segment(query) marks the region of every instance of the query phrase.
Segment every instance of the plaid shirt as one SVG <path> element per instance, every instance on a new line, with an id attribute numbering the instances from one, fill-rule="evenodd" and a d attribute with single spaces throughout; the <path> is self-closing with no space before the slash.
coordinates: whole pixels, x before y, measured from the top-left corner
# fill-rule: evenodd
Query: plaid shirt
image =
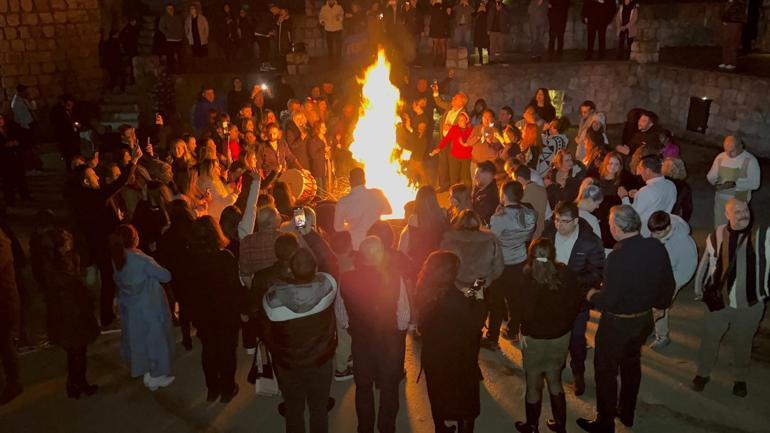
<path id="1" fill-rule="evenodd" d="M 278 236 L 282 234 L 279 230 L 267 232 L 259 232 L 253 233 L 247 236 L 240 241 L 240 251 L 239 266 L 241 275 L 246 276 L 250 276 L 256 272 L 266 268 L 274 264 L 277 260 L 275 253 L 275 242 Z"/>

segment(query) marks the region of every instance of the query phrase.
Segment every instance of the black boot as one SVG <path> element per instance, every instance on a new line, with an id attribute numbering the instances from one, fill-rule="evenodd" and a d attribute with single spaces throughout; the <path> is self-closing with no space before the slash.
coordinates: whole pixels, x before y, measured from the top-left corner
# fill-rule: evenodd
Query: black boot
<path id="1" fill-rule="evenodd" d="M 434 429 L 435 433 L 454 433 L 455 431 L 455 427 L 453 426 L 448 426 L 445 424 L 445 420 L 440 418 L 434 417 L 433 419 L 434 425 Z"/>
<path id="2" fill-rule="evenodd" d="M 470 419 L 466 419 L 458 421 L 458 433 L 474 433 L 475 419 L 471 418 Z"/>
<path id="3" fill-rule="evenodd" d="M 547 420 L 547 425 L 550 430 L 557 433 L 566 433 L 566 400 L 564 392 L 557 395 L 550 394 L 551 407 L 553 419 Z"/>
<path id="4" fill-rule="evenodd" d="M 574 392 L 575 396 L 580 396 L 584 394 L 585 390 L 585 382 L 584 373 L 577 373 L 573 372 L 574 380 Z"/>
<path id="5" fill-rule="evenodd" d="M 541 401 L 533 403 L 525 402 L 526 422 L 517 421 L 515 424 L 516 429 L 521 433 L 538 433 L 539 421 L 541 410 Z"/>

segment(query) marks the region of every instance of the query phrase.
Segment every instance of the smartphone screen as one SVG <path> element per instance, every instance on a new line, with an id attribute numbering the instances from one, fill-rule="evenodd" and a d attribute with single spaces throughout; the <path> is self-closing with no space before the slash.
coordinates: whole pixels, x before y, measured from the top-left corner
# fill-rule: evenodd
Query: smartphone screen
<path id="1" fill-rule="evenodd" d="M 295 208 L 294 211 L 293 221 L 296 228 L 304 228 L 306 225 L 306 217 L 305 212 L 303 208 Z"/>

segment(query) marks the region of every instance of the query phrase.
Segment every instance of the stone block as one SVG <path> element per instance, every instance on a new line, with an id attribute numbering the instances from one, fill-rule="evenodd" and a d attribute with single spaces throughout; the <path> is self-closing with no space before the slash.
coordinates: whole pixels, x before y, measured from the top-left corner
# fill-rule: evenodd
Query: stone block
<path id="1" fill-rule="evenodd" d="M 42 12 L 38 14 L 38 15 L 40 23 L 45 24 L 50 24 L 54 22 L 53 14 L 49 12 Z"/>
<path id="2" fill-rule="evenodd" d="M 0 13 L 4 13 L 8 12 L 8 0 L 0 0 Z"/>
<path id="3" fill-rule="evenodd" d="M 11 49 L 14 51 L 20 52 L 24 51 L 25 47 L 24 41 L 19 39 L 18 39 L 11 41 Z"/>
<path id="4" fill-rule="evenodd" d="M 12 14 L 7 14 L 6 18 L 7 24 L 10 27 L 16 27 L 20 25 L 20 18 L 19 14 L 15 14 L 11 13 Z"/>
<path id="5" fill-rule="evenodd" d="M 24 25 L 34 26 L 38 24 L 39 20 L 37 14 L 33 13 L 25 13 L 21 15 L 22 21 Z"/>
<path id="6" fill-rule="evenodd" d="M 12 12 L 19 12 L 20 10 L 20 1 L 18 0 L 8 0 L 8 9 Z"/>
<path id="7" fill-rule="evenodd" d="M 62 24 L 67 23 L 67 19 L 68 17 L 66 12 L 64 11 L 55 11 L 54 13 L 53 11 L 54 22 L 60 24 Z"/>
<path id="8" fill-rule="evenodd" d="M 36 11 L 41 12 L 49 11 L 51 7 L 50 2 L 50 0 L 34 0 L 34 4 L 35 8 Z"/>
<path id="9" fill-rule="evenodd" d="M 31 12 L 33 9 L 33 1 L 31 0 L 21 0 L 20 2 L 21 10 L 24 12 Z"/>
<path id="10" fill-rule="evenodd" d="M 48 25 L 44 26 L 42 26 L 42 31 L 46 38 L 53 38 L 55 34 L 55 30 L 54 26 Z"/>
<path id="11" fill-rule="evenodd" d="M 51 9 L 56 10 L 64 10 L 68 9 L 67 1 L 63 0 L 50 0 L 50 3 Z"/>

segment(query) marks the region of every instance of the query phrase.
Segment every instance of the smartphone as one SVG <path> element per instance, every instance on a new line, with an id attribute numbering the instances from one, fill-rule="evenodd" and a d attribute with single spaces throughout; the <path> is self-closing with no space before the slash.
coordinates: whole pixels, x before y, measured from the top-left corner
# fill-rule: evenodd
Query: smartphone
<path id="1" fill-rule="evenodd" d="M 227 130 L 229 126 L 229 122 L 227 121 L 223 121 L 222 124 L 222 128 L 226 130 Z"/>
<path id="2" fill-rule="evenodd" d="M 480 278 L 475 280 L 473 284 L 468 290 L 467 297 L 472 298 L 470 297 L 475 297 L 477 293 L 482 292 L 485 284 L 486 283 L 486 279 Z"/>
<path id="3" fill-rule="evenodd" d="M 261 86 L 260 86 L 263 91 L 266 91 L 268 88 L 267 84 L 263 84 L 265 83 L 261 84 Z"/>
<path id="4" fill-rule="evenodd" d="M 306 217 L 304 209 L 300 207 L 294 209 L 293 222 L 297 229 L 305 228 L 306 224 Z"/>

